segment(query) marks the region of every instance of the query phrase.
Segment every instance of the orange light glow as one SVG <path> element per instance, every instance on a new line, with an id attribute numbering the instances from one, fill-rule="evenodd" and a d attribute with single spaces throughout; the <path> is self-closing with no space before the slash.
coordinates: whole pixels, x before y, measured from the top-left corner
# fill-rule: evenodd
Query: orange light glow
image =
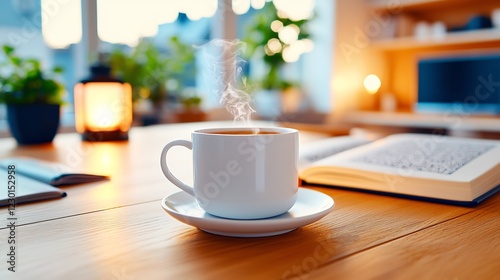
<path id="1" fill-rule="evenodd" d="M 99 145 L 94 145 L 92 148 L 92 153 L 88 158 L 88 166 L 85 166 L 86 170 L 94 170 L 95 173 L 105 174 L 115 179 L 113 183 L 108 182 L 106 186 L 100 187 L 93 190 L 94 203 L 105 205 L 116 201 L 120 196 L 120 192 L 125 182 L 120 182 L 121 179 L 117 179 L 117 175 L 123 164 L 125 156 L 119 146 L 118 146 L 113 143 L 102 143 Z"/>
<path id="2" fill-rule="evenodd" d="M 364 85 L 365 89 L 369 94 L 373 94 L 377 93 L 381 86 L 381 82 L 380 78 L 377 75 L 371 74 L 364 79 Z"/>
<path id="3" fill-rule="evenodd" d="M 131 88 L 129 84 L 112 83 L 102 82 L 90 82 L 84 84 L 80 83 L 75 86 L 75 114 L 76 128 L 78 132 L 82 133 L 86 131 L 100 132 L 105 131 L 128 131 L 131 125 L 132 119 Z"/>

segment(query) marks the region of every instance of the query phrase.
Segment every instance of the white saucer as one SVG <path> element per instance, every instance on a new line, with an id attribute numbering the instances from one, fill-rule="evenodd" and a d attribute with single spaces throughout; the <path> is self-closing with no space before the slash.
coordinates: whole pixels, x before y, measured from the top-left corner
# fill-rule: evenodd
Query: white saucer
<path id="1" fill-rule="evenodd" d="M 162 201 L 162 208 L 169 214 L 176 219 L 184 223 L 198 228 L 204 231 L 215 234 L 220 235 L 236 237 L 259 237 L 276 235 L 285 233 L 293 230 L 299 227 L 312 223 L 320 219 L 330 212 L 334 205 L 333 199 L 329 196 L 320 192 L 309 189 L 299 188 L 297 202 L 288 212 L 281 215 L 265 219 L 249 220 L 243 220 L 227 219 L 214 216 L 207 213 L 201 209 L 193 197 L 185 192 L 179 192 L 166 197 Z"/>

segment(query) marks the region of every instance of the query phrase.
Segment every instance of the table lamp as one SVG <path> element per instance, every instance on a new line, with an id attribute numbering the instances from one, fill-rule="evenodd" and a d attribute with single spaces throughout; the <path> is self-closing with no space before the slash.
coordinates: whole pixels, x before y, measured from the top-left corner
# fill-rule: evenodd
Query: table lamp
<path id="1" fill-rule="evenodd" d="M 75 85 L 74 91 L 75 121 L 76 130 L 82 134 L 83 140 L 90 141 L 104 141 L 127 140 L 132 121 L 132 99 L 131 86 L 115 78 L 110 75 L 110 67 L 100 64 L 91 67 L 91 73 L 90 77 Z"/>
<path id="2" fill-rule="evenodd" d="M 396 101 L 394 95 L 388 92 L 385 92 L 380 95 L 380 108 L 382 111 L 391 112 L 395 111 L 397 106 Z M 371 95 L 375 95 L 379 90 L 381 86 L 381 81 L 380 79 L 377 75 L 371 74 L 364 79 L 364 85 L 366 92 L 367 92 Z"/>

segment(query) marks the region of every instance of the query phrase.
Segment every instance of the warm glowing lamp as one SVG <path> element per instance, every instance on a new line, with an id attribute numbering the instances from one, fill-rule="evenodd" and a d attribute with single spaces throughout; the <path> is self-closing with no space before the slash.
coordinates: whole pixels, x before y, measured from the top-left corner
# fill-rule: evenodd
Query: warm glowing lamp
<path id="1" fill-rule="evenodd" d="M 364 85 L 365 89 L 369 94 L 373 94 L 377 93 L 381 86 L 381 81 L 379 77 L 373 74 L 369 74 L 364 80 Z"/>
<path id="2" fill-rule="evenodd" d="M 130 85 L 112 77 L 110 74 L 110 68 L 99 64 L 95 66 L 91 67 L 91 76 L 87 79 L 83 80 L 75 86 L 74 93 L 75 115 L 75 122 L 76 130 L 81 133 L 84 140 L 91 141 L 103 141 L 124 140 L 128 140 L 128 130 L 130 129 L 132 121 L 132 104 L 131 87 Z"/>

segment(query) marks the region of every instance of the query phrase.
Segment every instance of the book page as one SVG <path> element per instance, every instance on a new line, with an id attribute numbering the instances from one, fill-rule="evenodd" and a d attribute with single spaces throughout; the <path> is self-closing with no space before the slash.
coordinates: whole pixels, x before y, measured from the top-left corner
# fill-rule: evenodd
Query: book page
<path id="1" fill-rule="evenodd" d="M 370 153 L 353 158 L 353 161 L 376 165 L 401 169 L 436 173 L 441 174 L 451 174 L 474 159 L 495 147 L 493 144 L 481 143 L 453 142 L 436 142 L 432 152 L 416 154 L 411 154 L 415 151 L 418 151 L 419 147 L 417 142 L 412 139 L 406 139 L 386 147 L 383 147 Z"/>
<path id="2" fill-rule="evenodd" d="M 300 146 L 298 164 L 299 162 L 299 169 L 307 166 L 322 159 L 326 158 L 362 145 L 364 145 L 373 141 L 373 138 L 364 137 L 358 136 L 338 136 L 308 143 Z"/>
<path id="3" fill-rule="evenodd" d="M 10 169 L 14 171 L 9 174 L 7 169 L 0 169 L 0 179 L 4 186 L 1 190 L 0 195 L 0 206 L 4 206 L 14 204 L 26 202 L 35 201 L 66 196 L 65 192 L 57 188 L 22 175 L 16 172 L 16 169 Z"/>
<path id="4" fill-rule="evenodd" d="M 60 163 L 46 161 L 25 157 L 14 157 L 0 160 L 0 168 L 6 169 L 7 165 L 12 164 L 16 165 L 17 172 L 27 177 L 55 186 L 92 182 L 108 179 L 107 176 L 81 173 L 77 173 Z"/>
<path id="5" fill-rule="evenodd" d="M 326 158 L 312 164 L 312 166 L 330 169 L 334 167 L 342 167 L 356 172 L 367 171 L 383 174 L 391 174 L 403 177 L 417 177 L 450 181 L 471 181 L 479 175 L 495 167 L 500 159 L 500 141 L 495 140 L 473 139 L 420 134 L 396 134 L 350 150 L 346 152 Z"/>

